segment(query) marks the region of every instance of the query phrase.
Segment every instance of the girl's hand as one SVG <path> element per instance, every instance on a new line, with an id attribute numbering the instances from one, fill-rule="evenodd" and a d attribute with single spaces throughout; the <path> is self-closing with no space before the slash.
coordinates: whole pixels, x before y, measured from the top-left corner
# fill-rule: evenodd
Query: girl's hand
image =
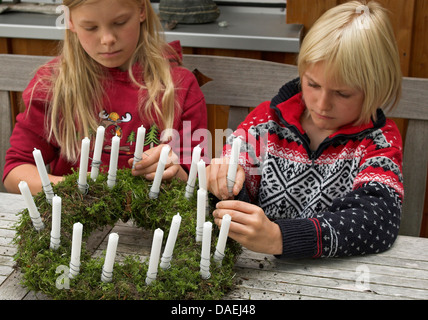
<path id="1" fill-rule="evenodd" d="M 235 200 L 221 201 L 217 203 L 216 208 L 213 212 L 214 222 L 220 227 L 222 222 L 222 218 L 226 213 L 232 217 L 229 232 L 229 237 L 235 240 L 248 249 L 257 252 L 269 254 L 282 254 L 282 234 L 278 225 L 267 218 L 263 210 L 258 206 L 245 202 Z"/>
<path id="2" fill-rule="evenodd" d="M 144 152 L 142 156 L 143 159 L 135 164 L 135 168 L 131 171 L 134 176 L 142 176 L 148 180 L 154 180 L 160 156 L 162 148 L 166 145 L 165 144 L 161 144 Z M 179 159 L 177 155 L 171 150 L 168 158 L 162 178 L 162 180 L 169 180 L 175 177 L 184 181 L 187 181 L 187 174 L 184 170 L 179 163 Z M 132 168 L 133 162 L 133 157 L 128 162 Z"/>
<path id="3" fill-rule="evenodd" d="M 228 191 L 227 184 L 227 175 L 229 164 L 229 158 L 225 157 L 223 158 L 218 158 L 212 159 L 211 164 L 207 168 L 207 174 L 208 190 L 219 199 L 224 200 L 231 199 L 235 196 L 238 195 L 243 186 L 245 179 L 245 173 L 242 167 L 239 164 L 237 168 L 237 173 L 235 179 L 235 183 L 232 190 L 232 196 L 230 196 Z"/>

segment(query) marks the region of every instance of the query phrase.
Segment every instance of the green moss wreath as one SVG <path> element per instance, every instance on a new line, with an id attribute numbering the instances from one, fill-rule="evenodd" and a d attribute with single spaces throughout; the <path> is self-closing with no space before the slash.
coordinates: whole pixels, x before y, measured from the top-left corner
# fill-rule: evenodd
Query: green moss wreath
<path id="1" fill-rule="evenodd" d="M 42 191 L 34 198 L 46 228 L 38 233 L 33 226 L 27 209 L 23 210 L 16 226 L 17 233 L 14 240 L 18 248 L 15 258 L 23 274 L 23 284 L 32 291 L 40 291 L 54 299 L 131 299 L 159 299 L 166 300 L 179 299 L 183 300 L 194 299 L 220 299 L 233 288 L 235 280 L 233 266 L 241 248 L 236 242 L 228 239 L 224 258 L 221 267 L 211 260 L 211 277 L 207 280 L 202 280 L 199 271 L 201 244 L 195 242 L 196 212 L 196 194 L 190 201 L 184 197 L 185 183 L 177 180 L 162 183 L 159 199 L 150 200 L 148 196 L 151 182 L 131 175 L 130 170 L 123 169 L 117 171 L 117 184 L 111 191 L 106 184 L 107 177 L 101 173 L 96 182 L 89 181 L 89 192 L 85 195 L 81 194 L 76 185 L 79 173 L 75 172 L 66 177 L 64 181 L 54 186 L 54 193 L 62 198 L 61 231 L 61 244 L 58 250 L 50 250 L 51 214 L 52 210 Z M 112 282 L 106 284 L 100 280 L 105 255 L 95 258 L 91 257 L 92 253 L 87 250 L 85 241 L 91 233 L 101 227 L 108 225 L 113 226 L 119 219 L 126 221 L 131 218 L 138 227 L 153 230 L 160 227 L 164 232 L 164 245 L 168 234 L 172 218 L 179 211 L 182 221 L 169 270 L 158 269 L 157 279 L 150 285 L 144 284 L 148 266 L 148 259 L 142 263 L 138 256 L 127 256 L 123 262 L 115 262 Z M 83 232 L 80 274 L 69 281 L 69 289 L 57 289 L 56 281 L 60 275 L 56 271 L 59 265 L 70 266 L 72 231 L 74 222 L 83 223 Z M 213 224 L 211 252 L 214 252 L 219 229 Z"/>

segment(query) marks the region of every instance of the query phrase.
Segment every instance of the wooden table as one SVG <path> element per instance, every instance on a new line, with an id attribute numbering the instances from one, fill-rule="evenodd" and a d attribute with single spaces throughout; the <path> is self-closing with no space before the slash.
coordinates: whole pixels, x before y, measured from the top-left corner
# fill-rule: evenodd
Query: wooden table
<path id="1" fill-rule="evenodd" d="M 236 289 L 227 295 L 227 299 L 277 300 L 282 299 L 338 299 L 342 300 L 406 299 L 428 299 L 428 239 L 400 236 L 390 250 L 381 254 L 335 259 L 279 260 L 269 255 L 260 254 L 245 250 L 239 258 L 236 267 L 236 277 L 241 281 Z M 25 207 L 22 195 L 0 193 L 0 299 L 21 300 L 44 299 L 43 294 L 30 292 L 19 284 L 20 272 L 14 269 L 13 257 L 17 249 L 10 243 L 15 234 L 13 226 L 17 219 L 17 213 Z M 120 234 L 120 240 L 117 252 L 119 259 L 130 253 L 144 255 L 149 255 L 151 243 L 151 232 L 137 228 L 129 223 L 118 223 L 112 230 Z M 110 230 L 106 230 L 97 234 L 92 240 L 96 249 L 94 254 L 100 254 L 106 247 L 106 236 Z M 141 239 L 144 239 L 145 245 L 141 246 Z"/>

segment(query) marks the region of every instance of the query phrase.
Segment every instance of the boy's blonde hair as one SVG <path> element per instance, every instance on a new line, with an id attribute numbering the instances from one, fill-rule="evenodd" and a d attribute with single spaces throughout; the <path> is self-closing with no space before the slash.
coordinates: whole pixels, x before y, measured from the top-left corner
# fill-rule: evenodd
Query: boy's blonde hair
<path id="1" fill-rule="evenodd" d="M 393 108 L 398 102 L 401 95 L 401 84 L 402 76 L 398 51 L 392 27 L 387 12 L 377 2 L 351 1 L 331 9 L 318 19 L 303 40 L 298 59 L 298 68 L 301 79 L 307 69 L 319 62 L 325 63 L 326 76 L 330 77 L 339 83 L 362 90 L 365 96 L 361 115 L 356 124 L 367 123 L 372 119 L 376 119 L 376 108 Z"/>
<path id="2" fill-rule="evenodd" d="M 39 83 L 50 83 L 47 120 L 50 139 L 54 137 L 61 147 L 61 154 L 69 161 L 74 162 L 78 160 L 82 138 L 95 132 L 99 124 L 99 112 L 103 110 L 104 88 L 108 83 L 103 67 L 89 57 L 80 44 L 76 34 L 67 29 L 65 33 L 62 50 L 57 63 L 54 67 L 54 73 L 48 82 L 43 81 Z M 140 38 L 129 67 L 129 73 L 131 78 L 140 89 L 139 110 L 140 116 L 157 122 L 158 127 L 162 129 L 172 128 L 174 119 L 175 103 L 175 88 L 170 70 L 171 66 L 168 57 L 174 56 L 177 63 L 181 64 L 178 54 L 167 44 L 161 33 L 162 27 L 158 18 L 151 5 L 149 0 L 120 0 L 124 1 L 133 1 L 144 10 L 146 19 L 141 25 Z M 84 4 L 88 0 L 64 0 L 63 4 L 70 10 Z M 133 66 L 136 61 L 141 65 L 145 79 L 141 79 L 141 75 L 133 74 Z"/>

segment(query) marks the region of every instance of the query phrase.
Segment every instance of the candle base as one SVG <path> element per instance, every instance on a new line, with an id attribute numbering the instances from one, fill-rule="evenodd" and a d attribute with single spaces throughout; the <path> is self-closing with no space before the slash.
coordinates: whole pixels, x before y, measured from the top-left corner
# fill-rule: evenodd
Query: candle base
<path id="1" fill-rule="evenodd" d="M 84 195 L 86 195 L 88 192 L 89 188 L 89 184 L 80 184 L 78 180 L 77 182 L 78 188 L 80 192 Z"/>
<path id="2" fill-rule="evenodd" d="M 195 237 L 196 242 L 202 242 L 203 234 L 203 227 L 196 227 L 196 239 Z"/>
<path id="3" fill-rule="evenodd" d="M 159 195 L 159 192 L 155 192 L 151 190 L 150 190 L 149 194 L 149 198 L 152 199 L 157 199 Z"/>
<path id="4" fill-rule="evenodd" d="M 37 232 L 42 231 L 45 227 L 45 226 L 40 217 L 34 219 L 32 218 L 31 217 L 33 225 Z"/>
<path id="5" fill-rule="evenodd" d="M 79 274 L 80 270 L 80 262 L 79 265 L 76 265 L 71 262 L 70 261 L 69 269 L 70 267 L 69 278 L 72 279 Z"/>
<path id="6" fill-rule="evenodd" d="M 42 186 L 44 192 L 46 197 L 46 200 L 51 204 L 52 204 L 52 200 L 54 196 L 53 188 L 52 187 L 51 183 L 47 184 L 49 185 Z"/>
<path id="7" fill-rule="evenodd" d="M 193 186 L 188 183 L 187 183 L 185 191 L 185 195 L 186 199 L 190 199 L 193 195 L 195 187 L 193 184 Z"/>
<path id="8" fill-rule="evenodd" d="M 167 270 L 170 269 L 171 265 L 170 261 L 172 260 L 172 256 L 166 257 L 162 256 L 160 266 L 163 270 Z"/>
<path id="9" fill-rule="evenodd" d="M 200 270 L 201 278 L 205 280 L 209 279 L 211 276 L 211 274 L 209 270 L 210 266 L 210 259 L 208 259 L 201 257 L 200 266 Z"/>
<path id="10" fill-rule="evenodd" d="M 53 250 L 57 250 L 59 248 L 60 244 L 60 238 L 58 237 L 59 238 L 53 237 L 51 234 L 50 243 L 50 248 Z"/>
<path id="11" fill-rule="evenodd" d="M 147 273 L 145 281 L 146 285 L 150 285 L 153 281 L 155 281 L 157 276 L 157 272 L 155 273 Z"/>
<path id="12" fill-rule="evenodd" d="M 101 280 L 102 282 L 107 283 L 112 282 L 113 275 L 113 271 L 109 272 L 104 269 L 104 266 L 102 269 Z"/>
<path id="13" fill-rule="evenodd" d="M 222 264 L 222 261 L 225 256 L 225 255 L 226 254 L 222 253 L 216 249 L 215 254 L 214 252 L 214 257 L 213 257 L 215 262 L 220 265 Z"/>
<path id="14" fill-rule="evenodd" d="M 91 174 L 90 176 L 93 181 L 97 181 L 96 180 L 99 174 L 99 170 L 100 166 L 102 163 L 102 161 L 94 160 L 92 160 L 91 167 Z"/>
<path id="15" fill-rule="evenodd" d="M 107 179 L 107 184 L 110 189 L 112 189 L 116 184 L 116 175 L 113 175 L 109 173 Z"/>
<path id="16" fill-rule="evenodd" d="M 132 168 L 133 169 L 135 169 L 135 165 L 136 163 L 141 161 L 142 159 L 142 157 L 139 157 L 134 155 L 133 163 Z"/>

